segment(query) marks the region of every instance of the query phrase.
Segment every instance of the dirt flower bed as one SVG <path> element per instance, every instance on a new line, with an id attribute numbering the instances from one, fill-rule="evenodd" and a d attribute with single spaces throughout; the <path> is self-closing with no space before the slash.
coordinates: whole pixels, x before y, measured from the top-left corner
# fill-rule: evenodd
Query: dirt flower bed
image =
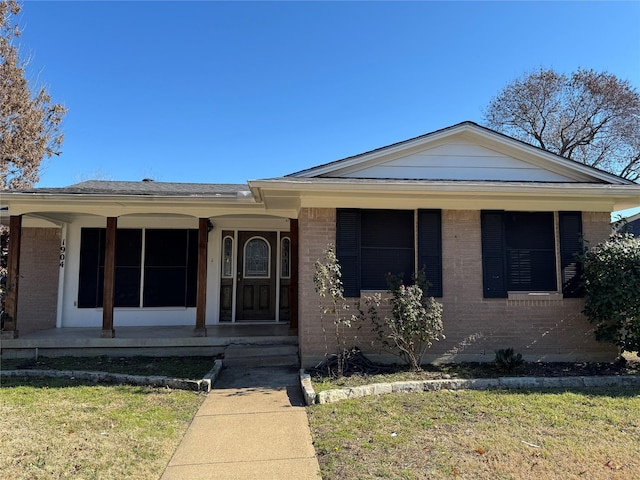
<path id="1" fill-rule="evenodd" d="M 334 388 L 359 386 L 374 383 L 387 383 L 399 381 L 413 381 L 458 378 L 462 379 L 477 378 L 495 378 L 508 376 L 529 377 L 595 376 L 626 375 L 640 375 L 640 357 L 635 353 L 626 353 L 618 361 L 610 363 L 582 362 L 578 363 L 562 362 L 525 362 L 510 373 L 499 369 L 493 362 L 479 363 L 474 362 L 434 365 L 424 365 L 422 371 L 416 372 L 411 371 L 405 366 L 391 366 L 388 371 L 374 374 L 356 373 L 337 378 L 331 378 L 317 373 L 310 375 L 316 392 Z"/>

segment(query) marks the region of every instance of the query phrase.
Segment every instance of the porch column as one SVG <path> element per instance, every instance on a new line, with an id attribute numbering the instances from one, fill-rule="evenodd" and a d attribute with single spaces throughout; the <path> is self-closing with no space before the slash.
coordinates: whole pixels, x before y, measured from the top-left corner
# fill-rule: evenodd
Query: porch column
<path id="1" fill-rule="evenodd" d="M 196 317 L 196 325 L 194 331 L 194 336 L 199 337 L 207 337 L 206 320 L 206 301 L 207 279 L 208 236 L 209 218 L 199 218 L 198 241 L 198 256 L 197 279 Z"/>
<path id="2" fill-rule="evenodd" d="M 22 215 L 14 216 L 10 216 L 9 230 L 8 260 L 6 285 L 4 326 L 0 338 L 7 339 L 18 338 L 19 333 L 17 328 L 18 312 L 18 294 L 19 280 L 22 219 Z"/>
<path id="3" fill-rule="evenodd" d="M 299 234 L 298 223 L 298 219 L 290 219 L 291 254 L 290 290 L 290 317 L 289 332 L 292 334 L 297 334 L 298 326 L 298 283 L 299 275 L 298 270 L 299 258 L 299 244 L 298 240 Z"/>
<path id="4" fill-rule="evenodd" d="M 115 334 L 113 318 L 115 286 L 115 267 L 117 228 L 117 217 L 107 217 L 107 223 L 105 245 L 104 279 L 103 298 L 103 316 L 101 338 L 113 338 Z"/>

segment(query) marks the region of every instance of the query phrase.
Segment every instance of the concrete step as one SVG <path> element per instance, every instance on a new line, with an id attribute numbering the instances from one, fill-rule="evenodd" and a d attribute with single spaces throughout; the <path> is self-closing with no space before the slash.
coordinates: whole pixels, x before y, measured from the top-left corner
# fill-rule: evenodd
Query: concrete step
<path id="1" fill-rule="evenodd" d="M 243 345 L 237 344 L 229 346 L 225 349 L 223 363 L 226 366 L 248 366 L 252 367 L 269 366 L 298 366 L 299 362 L 297 345 Z"/>

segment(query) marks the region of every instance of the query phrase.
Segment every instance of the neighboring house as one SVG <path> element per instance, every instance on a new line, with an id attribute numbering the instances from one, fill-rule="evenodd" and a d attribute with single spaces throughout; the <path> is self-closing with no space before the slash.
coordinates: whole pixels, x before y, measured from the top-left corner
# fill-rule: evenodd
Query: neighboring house
<path id="1" fill-rule="evenodd" d="M 142 326 L 152 331 L 163 326 L 192 325 L 196 336 L 208 335 L 212 326 L 287 323 L 297 332 L 302 366 L 311 366 L 334 348 L 326 343 L 313 281 L 314 264 L 328 244 L 336 244 L 347 296 L 356 302 L 364 292 L 386 291 L 386 273 L 409 275 L 422 267 L 432 285 L 429 293 L 443 303 L 445 338 L 430 349 L 429 361 L 493 360 L 495 349 L 512 347 L 530 360 L 611 360 L 617 352 L 612 346 L 595 342 L 591 326 L 583 315 L 575 253 L 580 252 L 583 238 L 593 244 L 608 238 L 611 211 L 640 206 L 640 185 L 563 158 L 466 121 L 426 135 L 279 178 L 251 181 L 246 185 L 191 184 L 89 181 L 63 188 L 42 188 L 2 194 L 2 204 L 10 209 L 12 267 L 9 278 L 21 278 L 17 298 L 9 298 L 3 338 L 45 328 L 95 327 L 97 336 L 114 337 L 123 326 Z M 378 353 L 368 328 L 347 330 L 349 345 L 356 344 L 373 357 Z"/>
<path id="2" fill-rule="evenodd" d="M 622 230 L 628 233 L 630 233 L 634 236 L 640 238 L 640 213 L 639 213 L 625 219 L 625 223 L 621 227 Z"/>

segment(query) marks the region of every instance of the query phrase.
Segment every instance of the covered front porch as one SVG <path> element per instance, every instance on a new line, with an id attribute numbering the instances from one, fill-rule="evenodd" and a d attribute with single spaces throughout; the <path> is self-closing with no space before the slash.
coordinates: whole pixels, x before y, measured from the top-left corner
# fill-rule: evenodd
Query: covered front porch
<path id="1" fill-rule="evenodd" d="M 254 348 L 263 348 L 284 355 L 297 355 L 298 338 L 289 328 L 288 324 L 267 324 L 235 325 L 207 325 L 208 336 L 204 337 L 193 336 L 193 327 L 189 326 L 119 327 L 117 336 L 113 338 L 101 338 L 101 328 L 53 328 L 25 334 L 13 339 L 3 339 L 0 345 L 1 358 L 35 358 L 39 356 L 142 356 L 209 356 L 224 357 L 229 348 L 242 347 L 245 351 Z"/>
<path id="2" fill-rule="evenodd" d="M 8 207 L 1 220 L 10 227 L 8 274 L 0 349 L 4 358 L 10 355 L 104 355 L 217 355 L 231 344 L 275 344 L 283 337 L 288 345 L 297 342 L 297 263 L 297 223 L 295 209 L 265 212 L 264 205 L 254 199 L 245 185 L 164 184 L 152 182 L 88 182 L 59 189 L 43 189 L 7 194 Z"/>

